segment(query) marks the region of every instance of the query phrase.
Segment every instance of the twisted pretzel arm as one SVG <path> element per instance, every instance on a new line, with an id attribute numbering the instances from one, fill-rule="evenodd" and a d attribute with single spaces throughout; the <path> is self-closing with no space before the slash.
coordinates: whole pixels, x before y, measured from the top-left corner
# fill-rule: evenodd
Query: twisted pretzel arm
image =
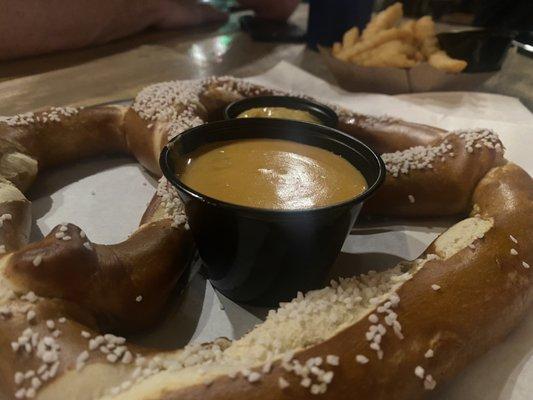
<path id="1" fill-rule="evenodd" d="M 361 140 L 371 147 L 380 154 L 404 150 L 416 146 L 423 146 L 432 145 L 441 140 L 447 133 L 446 131 L 438 128 L 426 125 L 413 123 L 390 117 L 382 117 L 378 118 L 351 112 L 343 109 L 339 109 L 339 130 L 351 135 Z"/>
<path id="2" fill-rule="evenodd" d="M 192 255 L 192 239 L 186 230 L 171 227 L 171 221 L 163 220 L 143 225 L 124 242 L 113 245 L 100 245 L 89 242 L 80 229 L 69 224 L 63 233 L 71 237 L 67 242 L 56 237 L 61 232 L 58 226 L 41 241 L 27 246 L 16 252 L 8 255 L 2 260 L 4 277 L 8 279 L 16 293 L 22 294 L 31 291 L 45 297 L 65 299 L 92 311 L 103 329 L 111 329 L 120 332 L 143 329 L 153 325 L 159 317 L 176 283 Z M 39 265 L 35 265 L 37 258 Z"/>
<path id="3" fill-rule="evenodd" d="M 307 398 L 312 394 L 331 399 L 417 399 L 459 372 L 467 363 L 504 337 L 526 311 L 533 298 L 531 270 L 533 251 L 528 235 L 533 229 L 533 179 L 520 168 L 503 160 L 503 147 L 492 131 L 478 130 L 446 133 L 438 129 L 406 123 L 380 120 L 376 129 L 370 117 L 357 116 L 346 132 L 373 141 L 382 148 L 389 175 L 383 187 L 383 196 L 368 203 L 372 212 L 399 215 L 443 215 L 471 210 L 471 215 L 439 236 L 420 258 L 385 271 L 333 282 L 329 287 L 305 294 L 271 312 L 265 322 L 234 343 L 221 340 L 172 352 L 157 352 L 126 343 L 124 338 L 102 333 L 102 328 L 143 329 L 160 314 L 193 244 L 183 223 L 182 206 L 168 182 L 161 180 L 154 198 L 142 218 L 139 230 L 124 243 L 108 246 L 93 244 L 73 225 L 60 225 L 41 242 L 17 248 L 23 240 L 15 240 L 0 262 L 0 347 L 11 352 L 0 360 L 0 391 L 11 397 L 50 399 L 66 398 L 163 399 Z M 126 124 L 117 119 L 117 131 L 124 130 L 117 148 L 123 145 L 156 174 L 158 170 L 155 156 L 168 138 L 217 114 L 228 100 L 269 91 L 228 77 L 197 82 L 173 82 L 146 88 L 136 100 Z M 2 144 L 5 154 L 22 154 L 25 161 L 8 172 L 20 188 L 29 182 L 37 161 L 53 166 L 60 156 L 70 159 L 70 153 L 48 157 L 11 138 Z M 7 195 L 0 197 L 0 210 L 14 199 L 23 211 L 26 199 L 12 193 L 13 184 L 4 181 Z M 138 291 L 146 291 L 140 302 L 131 300 Z M 451 193 L 435 193 L 436 182 Z M 4 223 L 18 223 L 19 219 L 6 219 Z"/>
<path id="4" fill-rule="evenodd" d="M 190 234 L 182 227 L 178 227 L 165 204 L 161 203 L 146 214 L 148 221 L 124 242 L 108 246 L 93 244 L 78 227 L 68 224 L 59 225 L 43 240 L 27 245 L 31 215 L 29 202 L 14 184 L 4 178 L 0 183 L 0 237 L 5 255 L 0 260 L 0 269 L 11 290 L 20 295 L 32 290 L 40 296 L 64 299 L 92 312 L 102 328 L 125 332 L 142 329 L 152 324 L 159 316 L 189 260 L 193 248 Z M 87 109 L 55 108 L 45 111 L 1 119 L 0 126 L 2 159 L 14 162 L 10 155 L 21 154 L 34 161 L 40 169 L 64 164 L 76 159 L 102 154 L 129 153 L 128 143 L 140 141 L 134 137 L 146 132 L 131 132 L 126 136 L 122 127 L 126 108 L 110 106 Z M 19 171 L 10 177 L 23 188 L 38 173 L 31 163 L 30 168 L 14 167 L 8 171 Z M 27 180 L 17 179 L 23 172 L 33 177 Z M 181 210 L 175 209 L 173 213 L 178 214 Z"/>
<path id="5" fill-rule="evenodd" d="M 473 130 L 450 133 L 432 146 L 419 146 L 393 153 L 381 154 L 388 171 L 384 185 L 365 205 L 365 213 L 406 217 L 428 217 L 463 214 L 468 213 L 473 192 L 477 184 L 490 169 L 504 162 L 502 144 L 493 132 L 486 130 Z"/>
<path id="6" fill-rule="evenodd" d="M 503 339 L 509 331 L 525 314 L 533 299 L 532 271 L 522 264 L 533 262 L 533 252 L 527 234 L 533 227 L 532 219 L 524 217 L 533 213 L 533 182 L 530 176 L 514 164 L 508 164 L 491 170 L 478 184 L 472 198 L 475 215 L 460 222 L 438 237 L 419 259 L 399 266 L 391 271 L 368 276 L 362 280 L 349 279 L 334 286 L 299 297 L 270 315 L 264 323 L 226 348 L 219 360 L 176 370 L 164 370 L 150 378 L 144 379 L 117 397 L 121 399 L 232 399 L 238 396 L 256 399 L 279 398 L 307 399 L 310 392 L 326 399 L 390 399 L 392 393 L 394 399 L 422 399 L 438 385 L 454 376 L 469 362 Z M 342 301 L 356 294 L 356 286 L 364 287 L 367 279 L 389 287 L 384 293 L 378 290 L 371 295 L 381 300 L 349 306 Z M 387 329 L 377 342 L 369 334 L 379 322 Z M 519 255 L 513 255 L 509 250 L 515 247 Z M 342 297 L 334 300 L 333 294 Z"/>

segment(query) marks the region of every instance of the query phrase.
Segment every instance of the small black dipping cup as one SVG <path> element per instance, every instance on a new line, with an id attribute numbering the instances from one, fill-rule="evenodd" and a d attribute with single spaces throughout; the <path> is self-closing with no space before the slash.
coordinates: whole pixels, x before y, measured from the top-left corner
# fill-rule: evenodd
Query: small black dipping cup
<path id="1" fill-rule="evenodd" d="M 385 167 L 380 157 L 365 144 L 337 130 L 321 125 L 289 120 L 258 118 L 245 118 L 208 123 L 188 130 L 175 138 L 163 149 L 160 159 L 160 166 L 165 176 L 176 188 L 185 205 L 185 210 L 200 256 L 206 267 L 208 278 L 219 291 L 234 301 L 264 306 L 273 306 L 280 302 L 289 300 L 299 291 L 306 291 L 321 287 L 361 209 L 364 200 L 371 196 L 381 184 L 385 175 Z M 205 196 L 182 183 L 176 173 L 177 162 L 199 147 L 209 143 L 249 138 L 268 138 L 290 140 L 326 149 L 343 157 L 361 171 L 368 184 L 368 189 L 357 197 L 344 202 L 324 207 L 298 210 L 273 210 L 240 206 Z"/>
<path id="2" fill-rule="evenodd" d="M 332 109 L 320 103 L 297 97 L 289 96 L 258 96 L 254 97 L 248 97 L 234 102 L 225 107 L 224 114 L 225 119 L 232 119 L 237 118 L 240 114 L 253 108 L 274 107 L 281 107 L 291 109 L 299 110 L 307 112 L 319 120 L 324 125 L 334 128 L 338 126 L 338 116 Z"/>

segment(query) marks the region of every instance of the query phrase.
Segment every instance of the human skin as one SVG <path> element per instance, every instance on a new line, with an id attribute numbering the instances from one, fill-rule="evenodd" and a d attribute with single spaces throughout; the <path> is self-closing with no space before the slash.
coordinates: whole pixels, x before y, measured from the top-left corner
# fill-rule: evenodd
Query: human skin
<path id="1" fill-rule="evenodd" d="M 160 29 L 180 29 L 213 22 L 224 22 L 227 18 L 227 14 L 195 0 L 26 0 L 0 0 L 0 60 L 17 58 L 101 44 L 139 32 L 149 27 Z M 261 0 L 242 0 L 242 4 L 255 10 L 259 16 L 276 19 L 287 19 L 297 5 L 298 0 L 284 0 L 273 2 Z"/>

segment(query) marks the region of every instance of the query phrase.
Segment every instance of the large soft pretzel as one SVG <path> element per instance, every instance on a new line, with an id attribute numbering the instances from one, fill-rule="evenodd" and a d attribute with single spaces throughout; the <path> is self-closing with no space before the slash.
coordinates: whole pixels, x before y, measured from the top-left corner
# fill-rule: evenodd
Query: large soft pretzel
<path id="1" fill-rule="evenodd" d="M 113 107 L 85 109 L 57 108 L 39 113 L 0 118 L 0 237 L 3 253 L 0 264 L 0 392 L 8 398 L 70 399 L 118 398 L 131 399 L 238 399 L 306 398 L 312 394 L 330 399 L 419 399 L 459 371 L 464 365 L 502 338 L 524 314 L 533 296 L 530 267 L 533 260 L 533 247 L 528 236 L 533 229 L 533 181 L 527 173 L 503 159 L 503 147 L 494 133 L 484 130 L 452 132 L 392 119 L 359 115 L 338 108 L 341 129 L 374 145 L 383 155 L 389 173 L 382 189 L 366 206 L 369 213 L 404 216 L 472 214 L 438 237 L 420 258 L 386 271 L 338 281 L 323 289 L 301 294 L 269 315 L 265 322 L 234 343 L 223 339 L 170 352 L 159 352 L 130 345 L 122 337 L 103 333 L 108 329 L 115 333 L 149 328 L 158 319 L 187 262 L 193 246 L 176 194 L 163 178 L 136 232 L 123 243 L 107 246 L 92 243 L 79 228 L 69 224 L 60 225 L 41 241 L 27 245 L 30 221 L 29 201 L 23 195 L 40 169 L 96 154 L 129 153 L 156 175 L 159 171 L 156 157 L 169 138 L 192 126 L 218 118 L 223 107 L 237 98 L 277 92 L 228 77 L 195 81 L 161 83 L 142 90 L 129 110 Z"/>

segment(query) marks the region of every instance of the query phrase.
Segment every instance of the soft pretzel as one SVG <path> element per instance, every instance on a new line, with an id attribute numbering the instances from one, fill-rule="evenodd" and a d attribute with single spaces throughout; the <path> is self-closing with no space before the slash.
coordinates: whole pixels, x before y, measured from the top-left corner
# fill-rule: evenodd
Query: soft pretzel
<path id="1" fill-rule="evenodd" d="M 6 253 L 0 259 L 0 350 L 0 393 L 9 398 L 70 399 L 120 398 L 127 399 L 235 399 L 306 398 L 313 394 L 330 399 L 419 399 L 460 371 L 464 365 L 498 341 L 516 324 L 532 301 L 531 267 L 533 251 L 528 235 L 532 231 L 533 181 L 527 173 L 503 159 L 503 147 L 495 134 L 487 129 L 451 132 L 389 118 L 365 116 L 335 107 L 340 119 L 340 129 L 375 146 L 382 154 L 389 173 L 381 191 L 367 204 L 367 213 L 402 216 L 472 214 L 438 237 L 421 257 L 388 270 L 332 282 L 330 286 L 299 296 L 270 313 L 266 321 L 233 343 L 222 339 L 169 352 L 159 352 L 130 344 L 116 333 L 149 328 L 158 319 L 190 256 L 193 246 L 176 193 L 163 178 L 136 231 L 123 243 L 105 246 L 92 243 L 77 226 L 60 224 L 43 240 L 27 245 L 30 217 L 29 202 L 23 195 L 39 169 L 98 154 L 123 153 L 132 155 L 151 172 L 159 174 L 157 157 L 168 139 L 191 127 L 220 117 L 223 106 L 242 97 L 283 93 L 228 77 L 156 84 L 143 90 L 128 110 L 116 106 L 87 109 L 56 108 L 40 113 L 0 118 L 0 221 L 0 239 Z"/>
<path id="2" fill-rule="evenodd" d="M 15 185 L 24 188 L 35 178 L 36 166 L 40 169 L 98 154 L 129 153 L 128 141 L 134 140 L 132 135 L 124 135 L 123 119 L 126 109 L 121 107 L 98 107 L 84 110 L 54 108 L 48 111 L 9 118 L 0 123 L 3 147 L 2 159 L 11 165 L 0 184 L 1 238 L 4 253 L 9 252 L 1 260 L 2 275 L 9 281 L 9 288 L 20 295 L 32 291 L 44 296 L 71 301 L 91 311 L 102 327 L 108 327 L 123 331 L 137 330 L 150 326 L 159 315 L 191 255 L 192 244 L 190 234 L 182 228 L 178 228 L 168 214 L 154 209 L 144 218 L 148 220 L 123 243 L 108 246 L 93 244 L 80 229 L 70 224 L 61 224 L 41 241 L 24 246 L 28 240 L 30 215 L 29 202 Z M 34 161 L 20 165 L 11 157 L 12 153 L 24 155 L 25 159 Z M 27 178 L 19 179 L 22 174 Z"/>

